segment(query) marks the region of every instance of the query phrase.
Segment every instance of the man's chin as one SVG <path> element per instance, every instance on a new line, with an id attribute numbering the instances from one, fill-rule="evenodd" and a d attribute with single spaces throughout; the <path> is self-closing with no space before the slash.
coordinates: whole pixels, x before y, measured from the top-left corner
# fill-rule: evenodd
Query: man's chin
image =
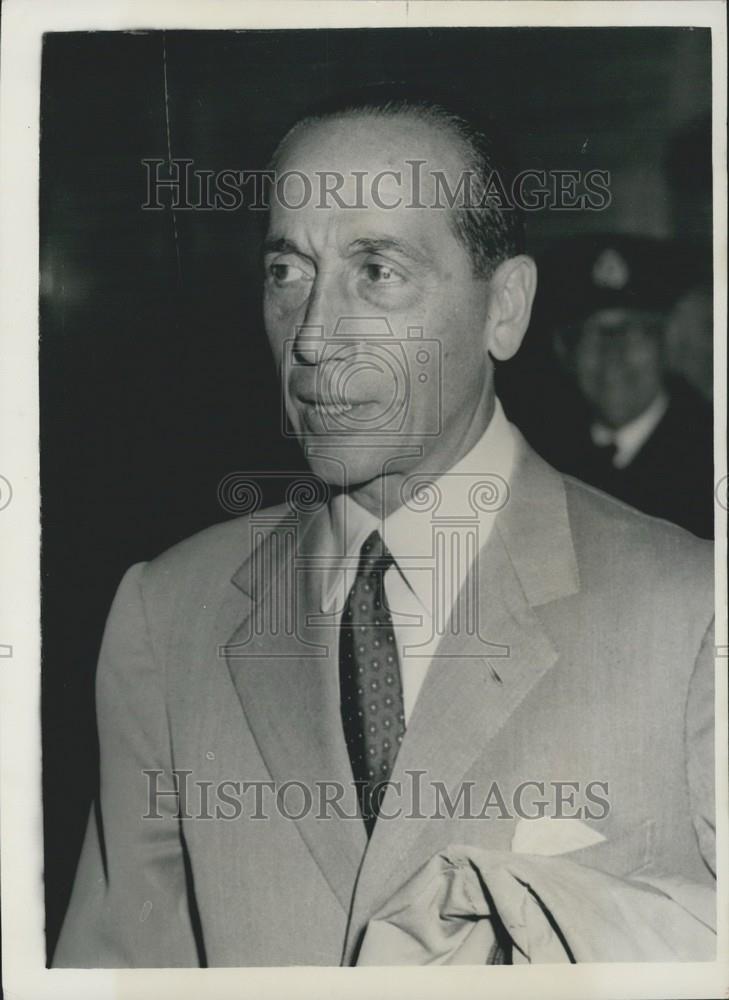
<path id="1" fill-rule="evenodd" d="M 644 409 L 638 409 L 633 406 L 606 406 L 598 410 L 598 418 L 600 422 L 615 431 L 623 427 L 641 415 Z"/>
<path id="2" fill-rule="evenodd" d="M 368 440 L 361 436 L 328 436 L 305 437 L 301 442 L 305 457 L 313 473 L 334 488 L 348 490 L 379 478 L 387 470 L 387 466 L 398 454 L 398 439 L 388 439 L 387 443 L 377 438 Z M 403 454 L 410 454 L 413 448 L 402 444 Z"/>

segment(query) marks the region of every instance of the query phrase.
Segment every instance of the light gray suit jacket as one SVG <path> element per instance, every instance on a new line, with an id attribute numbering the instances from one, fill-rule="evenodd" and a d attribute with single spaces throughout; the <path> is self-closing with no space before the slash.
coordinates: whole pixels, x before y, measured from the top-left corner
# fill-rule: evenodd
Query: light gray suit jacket
<path id="1" fill-rule="evenodd" d="M 380 819 L 368 844 L 362 821 L 312 809 L 293 820 L 303 800 L 294 788 L 283 816 L 261 799 L 263 818 L 255 819 L 250 790 L 241 816 L 231 819 L 201 816 L 197 782 L 209 782 L 210 795 L 224 781 L 351 785 L 352 777 L 340 721 L 336 632 L 316 618 L 318 577 L 313 567 L 297 565 L 299 537 L 305 537 L 319 514 L 302 515 L 293 523 L 282 507 L 218 525 L 127 571 L 107 623 L 98 669 L 97 706 L 101 753 L 101 793 L 92 811 L 70 905 L 54 959 L 55 966 L 115 967 L 351 964 L 369 918 L 428 858 L 451 842 L 508 851 L 518 817 L 493 808 L 486 816 Z M 607 783 L 608 815 L 589 822 L 605 840 L 573 852 L 572 859 L 616 875 L 666 874 L 711 884 L 713 867 L 713 582 L 711 546 L 671 525 L 651 519 L 551 469 L 520 439 L 510 496 L 478 561 L 478 630 L 445 634 L 414 708 L 391 780 L 407 782 L 407 772 L 422 771 L 420 813 L 428 817 L 435 802 L 430 781 L 442 781 L 455 796 L 461 782 L 470 782 L 478 808 L 497 784 L 505 802 L 523 781 L 555 781 L 579 782 L 578 800 L 589 781 Z M 158 819 L 142 818 L 149 813 L 149 771 L 163 772 L 157 787 L 172 788 L 172 769 L 189 771 L 187 818 L 176 819 L 176 797 L 159 798 Z M 388 794 L 382 808 L 392 814 L 401 803 Z M 295 628 L 284 614 L 294 601 Z"/>

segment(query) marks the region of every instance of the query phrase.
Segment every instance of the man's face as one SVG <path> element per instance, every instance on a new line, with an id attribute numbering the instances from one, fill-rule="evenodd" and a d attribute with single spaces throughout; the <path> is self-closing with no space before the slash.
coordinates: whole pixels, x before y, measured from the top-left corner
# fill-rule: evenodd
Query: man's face
<path id="1" fill-rule="evenodd" d="M 278 164 L 278 175 L 291 170 L 283 199 L 273 201 L 265 250 L 264 316 L 266 329 L 282 379 L 288 416 L 315 471 L 332 484 L 354 486 L 375 480 L 384 470 L 402 472 L 417 466 L 432 473 L 446 468 L 481 408 L 491 407 L 491 368 L 484 331 L 489 300 L 488 281 L 474 277 L 470 256 L 451 230 L 449 208 L 411 208 L 414 201 L 431 207 L 436 199 L 430 171 L 443 170 L 453 191 L 464 165 L 452 139 L 436 127 L 413 118 L 349 117 L 316 123 L 291 138 Z M 321 171 L 335 172 L 345 179 L 337 195 L 319 199 Z M 419 193 L 412 188 L 413 170 L 405 160 L 423 160 Z M 401 172 L 401 179 L 386 173 L 374 189 L 372 180 L 383 171 Z M 313 195 L 307 199 L 303 175 L 310 180 Z"/>
<path id="2" fill-rule="evenodd" d="M 619 428 L 641 415 L 653 401 L 663 386 L 663 357 L 661 335 L 655 328 L 655 319 L 630 310 L 610 309 L 593 314 L 585 323 L 574 350 L 574 364 L 578 385 L 599 419 L 609 427 Z"/>

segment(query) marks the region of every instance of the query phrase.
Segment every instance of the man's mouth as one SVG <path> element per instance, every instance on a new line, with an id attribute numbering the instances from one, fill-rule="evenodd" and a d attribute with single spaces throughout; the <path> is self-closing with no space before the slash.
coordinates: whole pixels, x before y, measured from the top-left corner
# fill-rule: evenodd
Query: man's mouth
<path id="1" fill-rule="evenodd" d="M 324 413 L 329 414 L 344 414 L 349 413 L 357 408 L 370 404 L 373 400 L 348 400 L 340 398 L 336 399 L 328 397 L 299 396 L 298 400 L 304 407 Z"/>
<path id="2" fill-rule="evenodd" d="M 303 427 L 314 433 L 341 434 L 346 435 L 358 430 L 367 430 L 372 420 L 377 420 L 381 413 L 381 404 L 371 399 L 354 400 L 326 397 L 296 395 L 295 401 Z"/>

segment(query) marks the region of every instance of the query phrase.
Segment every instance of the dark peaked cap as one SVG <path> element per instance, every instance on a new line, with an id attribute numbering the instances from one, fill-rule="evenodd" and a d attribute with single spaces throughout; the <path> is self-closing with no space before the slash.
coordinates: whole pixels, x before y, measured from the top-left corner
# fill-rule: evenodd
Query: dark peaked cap
<path id="1" fill-rule="evenodd" d="M 575 237 L 561 241 L 538 259 L 539 271 L 538 307 L 544 324 L 551 327 L 579 324 L 592 314 L 603 309 L 620 308 L 663 313 L 668 311 L 690 282 L 695 266 L 691 252 L 671 241 L 649 237 L 620 234 Z"/>

